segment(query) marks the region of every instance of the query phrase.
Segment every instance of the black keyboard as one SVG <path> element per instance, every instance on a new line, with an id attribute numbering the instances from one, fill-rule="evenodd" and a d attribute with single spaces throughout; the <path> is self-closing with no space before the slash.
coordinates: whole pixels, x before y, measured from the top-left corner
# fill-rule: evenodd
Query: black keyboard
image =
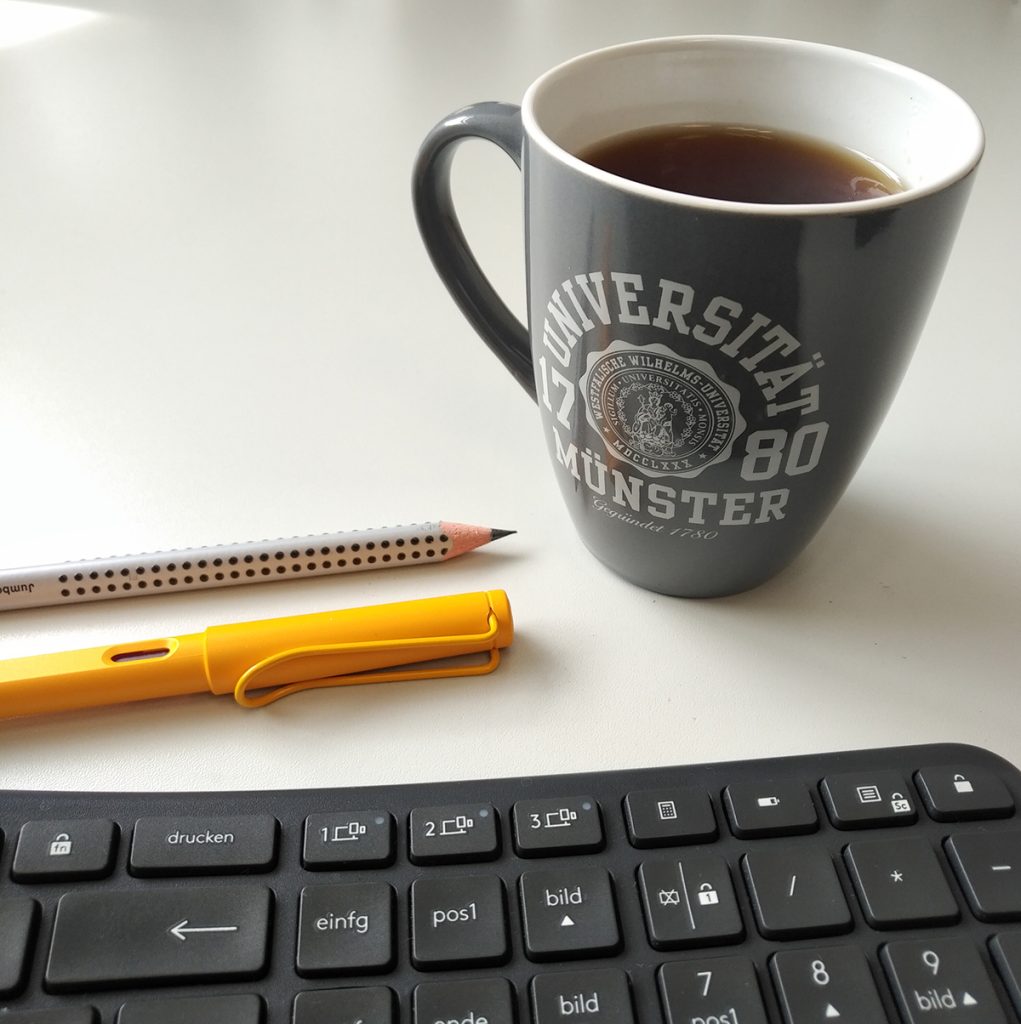
<path id="1" fill-rule="evenodd" d="M 997 1024 L 1021 1021 L 1021 774 L 1005 760 L 975 747 L 944 744 L 683 767 L 401 786 L 259 792 L 143 794 L 0 792 L 0 1023 L 7 1024 L 765 1024 Z"/>

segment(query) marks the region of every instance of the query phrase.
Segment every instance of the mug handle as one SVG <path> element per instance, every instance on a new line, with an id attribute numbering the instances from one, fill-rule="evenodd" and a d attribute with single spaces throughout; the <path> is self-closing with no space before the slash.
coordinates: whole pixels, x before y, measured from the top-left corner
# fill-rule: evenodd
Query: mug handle
<path id="1" fill-rule="evenodd" d="M 470 249 L 462 231 L 453 205 L 450 178 L 454 152 L 458 144 L 468 138 L 481 138 L 496 144 L 513 159 L 520 170 L 522 162 L 523 132 L 520 107 L 506 103 L 482 102 L 465 107 L 449 115 L 431 130 L 420 147 L 413 171 L 413 202 L 419 230 L 437 272 L 460 309 L 487 345 L 533 399 L 537 398 L 527 329 L 508 308 L 490 284 Z"/>

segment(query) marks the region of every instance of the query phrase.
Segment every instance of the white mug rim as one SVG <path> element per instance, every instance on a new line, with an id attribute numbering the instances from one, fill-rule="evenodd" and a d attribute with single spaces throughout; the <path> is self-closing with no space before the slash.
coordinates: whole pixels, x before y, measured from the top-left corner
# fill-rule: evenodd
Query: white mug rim
<path id="1" fill-rule="evenodd" d="M 721 34 L 700 34 L 649 38 L 614 45 L 580 54 L 547 70 L 529 86 L 522 101 L 522 122 L 526 136 L 555 160 L 584 176 L 624 192 L 673 205 L 701 210 L 767 216 L 845 216 L 894 208 L 943 191 L 973 172 L 981 159 L 984 148 L 984 132 L 977 114 L 959 94 L 935 78 L 902 64 L 861 51 L 829 44 L 779 37 Z M 965 116 L 970 118 L 973 138 L 952 170 L 922 185 L 908 186 L 896 193 L 867 199 L 828 203 L 768 204 L 716 199 L 659 188 L 616 175 L 589 164 L 560 146 L 540 126 L 534 109 L 543 91 L 581 67 L 625 53 L 651 52 L 680 46 L 717 45 L 721 43 L 786 49 L 792 54 L 801 51 L 847 59 L 913 80 L 931 92 L 944 95 L 948 101 L 956 102 Z"/>

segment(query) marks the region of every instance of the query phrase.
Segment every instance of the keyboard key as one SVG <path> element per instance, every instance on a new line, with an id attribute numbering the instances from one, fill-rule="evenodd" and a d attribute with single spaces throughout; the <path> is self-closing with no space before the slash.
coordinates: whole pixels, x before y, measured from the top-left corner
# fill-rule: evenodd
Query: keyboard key
<path id="1" fill-rule="evenodd" d="M 498 978 L 461 981 L 423 983 L 416 987 L 413 994 L 413 1024 L 484 1024 L 515 1024 L 514 993 L 508 981 Z"/>
<path id="2" fill-rule="evenodd" d="M 135 825 L 130 855 L 130 872 L 139 876 L 161 876 L 267 872 L 275 865 L 278 823 L 270 814 L 232 817 L 162 817 L 140 818 Z"/>
<path id="3" fill-rule="evenodd" d="M 565 1017 L 579 1024 L 635 1024 L 628 978 L 624 971 L 616 969 L 603 969 L 545 974 L 534 977 L 531 984 L 531 994 L 534 1024 L 563 1024 Z"/>
<path id="4" fill-rule="evenodd" d="M 19 835 L 11 873 L 15 881 L 22 882 L 101 878 L 109 874 L 113 869 L 116 835 L 116 827 L 112 821 L 100 819 L 30 821 L 23 826 Z"/>
<path id="5" fill-rule="evenodd" d="M 692 1024 L 699 1021 L 716 1021 L 736 1024 L 768 1024 L 755 969 L 751 961 L 744 957 L 720 957 L 711 959 L 664 963 L 658 971 L 659 989 L 667 1024 Z"/>
<path id="6" fill-rule="evenodd" d="M 709 946 L 738 941 L 744 936 L 744 930 L 726 860 L 714 854 L 689 853 L 679 857 L 643 862 L 637 875 L 650 944 L 659 950 L 676 949 L 694 946 Z"/>
<path id="7" fill-rule="evenodd" d="M 716 822 L 709 796 L 705 790 L 692 787 L 634 791 L 627 793 L 623 804 L 630 842 L 636 847 L 645 848 L 713 841 L 718 835 Z"/>
<path id="8" fill-rule="evenodd" d="M 742 856 L 741 861 L 759 931 L 766 938 L 784 939 L 842 933 L 851 930 L 852 919 L 833 863 L 825 850 L 813 845 L 792 843 L 757 849 Z"/>
<path id="9" fill-rule="evenodd" d="M 364 867 L 379 867 L 391 864 L 395 858 L 395 829 L 393 816 L 386 812 L 377 810 L 312 814 L 305 821 L 302 863 L 306 869 L 315 871 Z"/>
<path id="10" fill-rule="evenodd" d="M 397 1017 L 394 993 L 390 988 L 374 987 L 316 990 L 299 993 L 294 999 L 292 1024 L 396 1024 Z"/>
<path id="11" fill-rule="evenodd" d="M 1021 921 L 1021 831 L 951 835 L 946 841 L 945 849 L 974 915 L 984 921 Z"/>
<path id="12" fill-rule="evenodd" d="M 518 855 L 526 857 L 601 851 L 604 844 L 603 829 L 598 805 L 592 797 L 520 800 L 515 803 L 513 810 L 515 844 Z"/>
<path id="13" fill-rule="evenodd" d="M 151 983 L 244 980 L 262 976 L 268 965 L 271 892 L 264 886 L 240 885 L 196 888 L 159 888 L 124 891 L 84 891 L 65 894 L 59 900 L 45 975 L 45 985 L 52 992 L 68 992 Z"/>
<path id="14" fill-rule="evenodd" d="M 414 809 L 411 813 L 409 830 L 410 858 L 416 864 L 472 862 L 494 859 L 500 852 L 496 810 L 489 804 L 469 804 Z"/>
<path id="15" fill-rule="evenodd" d="M 749 783 L 729 784 L 724 791 L 724 804 L 733 834 L 742 839 L 812 833 L 819 828 L 818 816 L 807 786 L 799 780 L 778 780 Z"/>
<path id="16" fill-rule="evenodd" d="M 259 996 L 252 994 L 172 998 L 163 1000 L 141 999 L 124 1003 L 121 1007 L 117 1019 L 117 1024 L 263 1024 L 265 1017 L 265 1004 Z"/>
<path id="17" fill-rule="evenodd" d="M 97 1024 L 98 1018 L 95 1008 L 91 1006 L 77 1006 L 79 1007 L 43 1010 L 13 1011 L 3 1013 L 2 1017 L 4 1024 Z"/>
<path id="18" fill-rule="evenodd" d="M 915 776 L 919 792 L 930 816 L 939 821 L 957 821 L 1008 817 L 1014 812 L 1014 802 L 1004 783 L 991 772 L 978 766 L 958 765 L 923 768 Z"/>
<path id="19" fill-rule="evenodd" d="M 892 771 L 867 771 L 858 773 L 840 773 L 825 777 L 821 784 L 821 790 L 828 813 L 834 826 L 843 829 L 909 825 L 917 822 L 917 812 L 906 782 L 900 774 Z"/>
<path id="20" fill-rule="evenodd" d="M 486 965 L 504 963 L 509 956 L 505 894 L 502 880 L 494 875 L 448 876 L 417 878 L 411 888 L 412 960 L 419 969 L 447 968 L 465 965 Z"/>
<path id="21" fill-rule="evenodd" d="M 613 892 L 609 874 L 604 868 L 572 866 L 565 868 L 527 871 L 520 878 L 520 891 L 526 956 L 533 961 L 583 958 L 616 952 L 620 945 L 620 935 Z"/>
<path id="22" fill-rule="evenodd" d="M 18 994 L 24 986 L 29 965 L 31 948 L 34 941 L 39 914 L 38 904 L 31 898 L 0 898 L 0 998 Z"/>
<path id="23" fill-rule="evenodd" d="M 877 1024 L 887 1021 L 872 973 L 862 949 L 857 946 L 830 946 L 823 948 L 780 951 L 770 958 L 770 968 L 786 1024 L 823 1024 L 831 1020 L 839 1024 Z"/>
<path id="24" fill-rule="evenodd" d="M 300 897 L 296 968 L 299 975 L 306 977 L 372 973 L 388 970 L 394 963 L 393 925 L 395 909 L 394 888 L 384 882 L 326 884 L 303 887 Z"/>
<path id="25" fill-rule="evenodd" d="M 921 925 L 950 925 L 960 919 L 960 912 L 934 851 L 927 840 L 918 837 L 898 838 L 888 840 L 864 840 L 850 843 L 844 850 L 845 860 L 867 921 L 873 927 L 879 929 L 903 928 Z"/>
<path id="26" fill-rule="evenodd" d="M 995 993 L 990 977 L 975 945 L 967 938 L 927 938 L 886 943 L 880 950 L 880 957 L 906 1024 L 955 1024 L 1007 1024 L 1007 1018 Z"/>
<path id="27" fill-rule="evenodd" d="M 994 936 L 989 943 L 990 950 L 1001 977 L 1007 989 L 1016 1011 L 1021 1015 L 1021 932 L 1009 932 Z"/>

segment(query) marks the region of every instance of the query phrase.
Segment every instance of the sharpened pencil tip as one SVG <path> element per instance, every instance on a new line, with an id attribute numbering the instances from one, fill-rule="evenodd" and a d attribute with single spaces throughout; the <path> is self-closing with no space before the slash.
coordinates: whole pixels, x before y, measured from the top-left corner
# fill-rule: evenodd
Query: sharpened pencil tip
<path id="1" fill-rule="evenodd" d="M 516 530 L 494 529 L 491 530 L 491 540 L 497 540 L 516 533 Z"/>

